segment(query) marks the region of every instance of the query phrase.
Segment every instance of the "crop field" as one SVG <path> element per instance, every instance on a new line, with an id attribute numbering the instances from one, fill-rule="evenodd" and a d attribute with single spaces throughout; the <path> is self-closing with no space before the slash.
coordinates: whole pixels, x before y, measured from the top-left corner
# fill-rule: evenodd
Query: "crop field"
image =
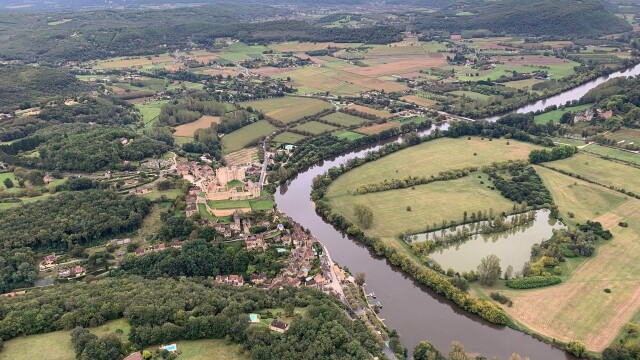
<path id="1" fill-rule="evenodd" d="M 354 204 L 363 204 L 371 208 L 374 215 L 373 226 L 366 231 L 369 235 L 390 238 L 404 232 L 415 232 L 423 230 L 434 223 L 441 224 L 444 219 L 447 223 L 451 220 L 462 221 L 464 211 L 472 211 L 493 209 L 498 212 L 511 210 L 513 203 L 501 196 L 499 192 L 487 188 L 486 184 L 481 184 L 474 175 L 460 179 L 415 186 L 415 190 L 410 188 L 358 195 L 347 194 L 342 191 L 336 192 L 339 187 L 337 182 L 330 186 L 329 197 L 333 209 L 357 224 L 353 211 Z M 407 211 L 407 206 L 411 206 L 411 211 Z"/>
<path id="2" fill-rule="evenodd" d="M 397 152 L 354 169 L 344 174 L 334 181 L 330 188 L 331 196 L 344 195 L 349 191 L 353 191 L 362 185 L 381 182 L 387 179 L 398 179 L 410 176 L 427 176 L 436 175 L 443 171 L 471 166 L 477 166 L 488 165 L 495 161 L 526 159 L 530 151 L 540 147 L 527 143 L 509 140 L 510 145 L 506 145 L 507 140 L 502 139 L 489 141 L 472 136 L 471 140 L 461 138 L 457 139 L 443 138 L 426 142 Z"/>
<path id="3" fill-rule="evenodd" d="M 250 106 L 263 112 L 268 116 L 283 123 L 290 123 L 300 119 L 305 116 L 313 115 L 324 110 L 331 109 L 332 105 L 329 103 L 318 99 L 299 97 L 283 97 L 279 98 L 274 98 L 263 100 L 244 102 L 240 104 L 245 107 Z"/>
<path id="4" fill-rule="evenodd" d="M 278 129 L 265 120 L 261 120 L 252 124 L 251 124 L 224 136 L 222 139 L 223 146 L 225 153 L 231 153 L 245 147 L 255 140 L 270 134 Z"/>
<path id="5" fill-rule="evenodd" d="M 168 63 L 173 63 L 173 57 L 165 54 L 157 56 L 125 57 L 114 58 L 101 61 L 96 65 L 96 68 L 105 69 L 110 69 L 147 66 L 155 64 Z"/>
<path id="6" fill-rule="evenodd" d="M 489 97 L 490 96 L 479 93 L 471 91 L 465 91 L 459 90 L 461 91 L 454 91 L 447 93 L 459 97 L 466 97 L 475 100 L 485 100 L 489 98 Z"/>
<path id="7" fill-rule="evenodd" d="M 379 124 L 376 124 L 364 127 L 358 128 L 352 131 L 362 134 L 367 135 L 373 135 L 392 128 L 399 127 L 401 126 L 401 124 L 397 122 L 391 121 L 388 122 Z"/>
<path id="8" fill-rule="evenodd" d="M 545 124 L 551 121 L 555 123 L 559 123 L 560 119 L 564 113 L 569 112 L 574 113 L 578 111 L 582 111 L 593 107 L 593 104 L 585 104 L 577 106 L 564 108 L 555 110 L 535 116 L 534 120 L 538 124 Z"/>
<path id="9" fill-rule="evenodd" d="M 277 135 L 273 138 L 273 141 L 277 143 L 288 144 L 294 144 L 306 138 L 305 136 L 299 134 L 288 132 L 284 132 Z"/>
<path id="10" fill-rule="evenodd" d="M 304 42 L 293 41 L 287 42 L 273 44 L 269 45 L 269 48 L 279 52 L 304 52 L 318 50 L 323 50 L 329 47 L 358 47 L 362 45 L 361 43 L 345 43 L 323 42 Z"/>
<path id="11" fill-rule="evenodd" d="M 356 126 L 368 121 L 369 120 L 355 116 L 344 113 L 338 112 L 333 113 L 321 118 L 323 120 L 339 126 L 347 127 Z"/>
<path id="12" fill-rule="evenodd" d="M 205 115 L 196 121 L 189 123 L 180 125 L 175 128 L 174 136 L 189 137 L 193 137 L 196 130 L 211 127 L 212 124 L 217 124 L 221 122 L 221 117 L 217 116 L 211 116 Z"/>
<path id="13" fill-rule="evenodd" d="M 609 186 L 611 185 L 624 190 L 636 193 L 640 193 L 640 169 L 634 167 L 603 159 L 596 156 L 580 153 L 570 158 L 548 163 L 550 166 L 581 175 L 586 178 Z"/>
<path id="14" fill-rule="evenodd" d="M 261 58 L 264 51 L 268 50 L 265 46 L 259 45 L 248 45 L 244 43 L 238 42 L 230 45 L 224 48 L 218 53 L 215 54 L 219 56 L 215 61 L 219 63 L 234 63 L 234 62 L 246 60 L 254 58 Z"/>
<path id="15" fill-rule="evenodd" d="M 584 343 L 588 350 L 599 352 L 612 343 L 626 323 L 640 310 L 640 244 L 637 240 L 640 235 L 640 200 L 632 199 L 594 219 L 602 223 L 604 228 L 611 230 L 613 238 L 598 248 L 595 256 L 588 259 L 573 270 L 570 279 L 560 285 L 542 289 L 526 291 L 506 291 L 503 293 L 514 301 L 514 306 L 505 308 L 508 313 L 533 330 L 567 342 L 574 340 Z M 619 221 L 626 222 L 630 225 L 626 228 L 618 226 Z M 611 289 L 610 293 L 603 292 L 605 288 Z"/>
<path id="16" fill-rule="evenodd" d="M 415 95 L 408 95 L 403 97 L 402 96 L 401 100 L 425 107 L 430 107 L 438 103 L 434 100 L 429 99 Z"/>
<path id="17" fill-rule="evenodd" d="M 583 151 L 603 156 L 610 158 L 628 162 L 640 165 L 640 154 L 630 152 L 619 149 L 612 148 L 595 144 L 591 144 L 584 148 Z"/>
<path id="18" fill-rule="evenodd" d="M 358 139 L 363 137 L 366 135 L 364 135 L 349 131 L 346 131 L 342 132 L 337 132 L 333 135 L 339 138 L 349 140 L 349 141 Z"/>
<path id="19" fill-rule="evenodd" d="M 321 133 L 333 131 L 338 129 L 338 127 L 318 122 L 314 121 L 310 121 L 303 124 L 298 125 L 293 129 L 295 130 L 309 132 L 315 135 L 321 134 Z"/>
<path id="20" fill-rule="evenodd" d="M 258 158 L 258 150 L 255 148 L 247 148 L 249 149 L 244 149 L 233 152 L 224 156 L 225 161 L 226 161 L 228 166 L 240 165 L 252 163 L 257 162 Z"/>
<path id="21" fill-rule="evenodd" d="M 526 79 L 524 80 L 520 80 L 512 81 L 504 83 L 505 86 L 513 88 L 518 89 L 530 90 L 533 85 L 543 82 L 545 80 L 533 79 Z"/>
<path id="22" fill-rule="evenodd" d="M 347 107 L 347 108 L 371 115 L 372 115 L 385 119 L 393 118 L 395 116 L 394 115 L 384 110 L 379 110 L 364 106 L 354 104 Z"/>

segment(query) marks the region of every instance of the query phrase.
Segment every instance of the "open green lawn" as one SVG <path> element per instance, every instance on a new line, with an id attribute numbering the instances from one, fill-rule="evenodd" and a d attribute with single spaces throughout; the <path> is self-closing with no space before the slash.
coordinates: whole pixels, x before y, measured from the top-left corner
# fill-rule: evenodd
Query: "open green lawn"
<path id="1" fill-rule="evenodd" d="M 581 175 L 586 178 L 608 186 L 610 185 L 636 193 L 640 193 L 640 169 L 612 161 L 607 160 L 591 155 L 582 153 L 574 155 L 570 158 L 548 163 L 550 166 Z"/>
<path id="2" fill-rule="evenodd" d="M 185 360 L 241 360 L 250 359 L 250 357 L 246 354 L 241 353 L 242 350 L 240 345 L 226 342 L 225 340 L 211 339 L 205 339 L 207 340 L 181 341 L 176 342 L 179 354 L 178 359 Z"/>
<path id="3" fill-rule="evenodd" d="M 538 115 L 534 119 L 536 123 L 541 124 L 545 124 L 551 121 L 555 123 L 558 123 L 562 115 L 566 112 L 570 112 L 575 113 L 575 112 L 585 110 L 593 107 L 593 104 L 584 104 L 578 106 L 570 107 L 559 109 Z"/>
<path id="4" fill-rule="evenodd" d="M 621 143 L 619 144 L 622 146 L 625 144 L 633 143 L 637 145 L 640 144 L 640 130 L 636 129 L 625 128 L 612 132 L 610 132 L 605 135 L 608 138 L 613 139 Z"/>
<path id="5" fill-rule="evenodd" d="M 239 129 L 229 134 L 225 135 L 222 139 L 225 153 L 230 153 L 241 149 L 248 145 L 257 139 L 268 135 L 278 129 L 266 120 L 261 120 Z"/>
<path id="6" fill-rule="evenodd" d="M 183 195 L 182 191 L 179 189 L 172 189 L 161 191 L 158 190 L 154 188 L 155 189 L 148 193 L 143 195 L 143 196 L 152 200 L 154 200 L 164 196 L 168 199 L 174 199 L 179 197 Z"/>
<path id="7" fill-rule="evenodd" d="M 444 219 L 448 224 L 451 220 L 462 221 L 464 211 L 492 210 L 496 212 L 509 211 L 513 208 L 513 203 L 500 195 L 498 191 L 487 189 L 488 184 L 487 176 L 483 175 L 481 181 L 475 174 L 461 179 L 439 182 L 416 186 L 414 190 L 410 188 L 358 195 L 346 194 L 336 190 L 332 184 L 328 193 L 332 209 L 357 224 L 353 211 L 355 204 L 363 204 L 372 209 L 374 215 L 373 226 L 365 231 L 368 235 L 391 238 L 404 232 L 417 232 L 425 230 L 427 226 L 440 225 Z M 407 206 L 411 206 L 411 211 L 406 210 Z M 482 180 L 486 184 L 479 184 Z"/>
<path id="8" fill-rule="evenodd" d="M 155 122 L 160 114 L 161 108 L 163 104 L 167 102 L 166 100 L 162 100 L 158 101 L 151 101 L 147 103 L 139 103 L 134 105 L 137 107 L 140 112 L 142 116 L 145 127 L 151 127 Z"/>
<path id="9" fill-rule="evenodd" d="M 336 112 L 323 117 L 322 116 L 322 120 L 329 122 L 338 126 L 350 127 L 360 125 L 369 120 L 362 118 L 344 113 Z"/>
<path id="10" fill-rule="evenodd" d="M 520 80 L 512 81 L 504 83 L 505 86 L 517 89 L 523 89 L 530 90 L 532 86 L 536 84 L 544 81 L 545 80 L 531 79 L 523 79 L 525 80 Z"/>
<path id="11" fill-rule="evenodd" d="M 464 97 L 462 96 L 475 100 L 484 100 L 488 98 L 490 96 L 479 93 L 470 91 L 465 91 L 459 90 L 461 91 L 454 91 L 447 93 L 454 95 L 458 97 Z"/>
<path id="12" fill-rule="evenodd" d="M 305 116 L 312 115 L 327 109 L 331 109 L 332 105 L 325 101 L 313 98 L 289 96 L 240 103 L 244 107 L 250 107 L 262 111 L 268 116 L 283 123 L 290 123 L 300 119 Z"/>
<path id="13" fill-rule="evenodd" d="M 277 143 L 288 144 L 294 144 L 306 138 L 305 136 L 298 134 L 290 132 L 284 132 L 279 134 L 273 138 L 273 141 Z"/>
<path id="14" fill-rule="evenodd" d="M 610 158 L 624 161 L 640 165 L 640 154 L 633 153 L 626 151 L 608 147 L 595 144 L 591 144 L 583 149 L 583 150 L 587 152 L 596 154 Z"/>
<path id="15" fill-rule="evenodd" d="M 31 335 L 10 340 L 4 342 L 4 348 L 0 353 L 0 360 L 31 360 L 36 359 L 59 360 L 71 360 L 75 359 L 75 353 L 71 341 L 71 330 L 64 330 L 43 334 Z M 101 326 L 94 328 L 90 328 L 90 331 L 97 336 L 104 336 L 111 333 L 115 333 L 116 329 L 121 329 L 124 333 L 119 337 L 123 340 L 127 340 L 130 329 L 129 325 L 124 318 L 119 320 L 111 321 Z"/>
<path id="16" fill-rule="evenodd" d="M 346 131 L 342 132 L 337 132 L 333 135 L 339 138 L 349 140 L 349 141 L 358 139 L 364 137 L 365 137 L 365 135 L 349 131 Z"/>
<path id="17" fill-rule="evenodd" d="M 581 140 L 572 139 L 561 137 L 552 137 L 553 142 L 559 144 L 563 144 L 575 146 L 584 146 L 585 142 Z"/>
<path id="18" fill-rule="evenodd" d="M 15 178 L 15 175 L 11 172 L 7 172 L 3 173 L 0 173 L 0 191 L 6 191 L 12 193 L 19 192 L 21 188 L 18 188 L 18 183 Z M 14 187 L 12 188 L 7 189 L 4 184 L 5 179 L 9 179 L 14 183 Z"/>
<path id="19" fill-rule="evenodd" d="M 309 132 L 315 135 L 317 135 L 325 132 L 329 132 L 338 129 L 338 127 L 322 123 L 315 121 L 310 121 L 303 124 L 298 125 L 293 129 L 300 131 Z"/>
<path id="20" fill-rule="evenodd" d="M 530 151 L 539 147 L 533 144 L 509 140 L 510 146 L 505 139 L 482 140 L 478 137 L 471 137 L 470 141 L 465 137 L 456 139 L 448 138 L 443 138 L 430 141 L 405 149 L 359 167 L 348 172 L 339 177 L 330 187 L 329 192 L 334 195 L 343 194 L 356 189 L 361 185 L 380 182 L 386 179 L 400 179 L 409 176 L 431 176 L 446 170 L 464 168 L 462 167 L 487 165 L 495 161 L 502 161 L 520 159 L 526 159 Z"/>
<path id="21" fill-rule="evenodd" d="M 274 205 L 274 201 L 273 197 L 263 192 L 262 196 L 260 198 L 249 200 L 224 200 L 216 201 L 208 200 L 207 203 L 210 208 L 220 210 L 235 209 L 246 208 L 250 208 L 254 211 L 264 210 L 268 210 L 272 209 Z"/>

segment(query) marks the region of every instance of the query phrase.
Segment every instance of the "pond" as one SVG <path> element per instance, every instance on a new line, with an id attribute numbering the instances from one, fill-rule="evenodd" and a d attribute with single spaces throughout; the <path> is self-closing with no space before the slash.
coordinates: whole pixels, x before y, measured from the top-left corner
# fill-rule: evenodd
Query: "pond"
<path id="1" fill-rule="evenodd" d="M 483 257 L 494 254 L 500 258 L 500 265 L 504 271 L 510 264 L 516 272 L 522 268 L 525 262 L 530 260 L 530 250 L 533 245 L 551 237 L 554 229 L 560 229 L 564 227 L 561 222 L 551 219 L 549 210 L 538 210 L 533 221 L 502 232 L 486 234 L 471 235 L 469 240 L 434 251 L 429 256 L 444 269 L 452 268 L 457 272 L 465 272 L 476 269 Z M 418 234 L 413 242 L 428 239 L 430 234 Z M 468 228 L 470 225 L 460 225 Z M 434 233 L 441 234 L 440 230 Z M 450 231 L 456 232 L 457 228 Z"/>

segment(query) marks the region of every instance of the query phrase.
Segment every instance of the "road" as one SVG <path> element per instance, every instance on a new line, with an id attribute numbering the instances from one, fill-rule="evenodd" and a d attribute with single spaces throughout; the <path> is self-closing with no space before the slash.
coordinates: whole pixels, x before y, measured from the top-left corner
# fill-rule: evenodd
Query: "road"
<path id="1" fill-rule="evenodd" d="M 266 137 L 264 140 L 262 145 L 263 149 L 264 156 L 262 166 L 259 183 L 259 187 L 262 189 L 265 183 L 266 179 L 268 162 L 271 155 L 271 153 L 266 150 L 266 145 L 270 137 Z"/>

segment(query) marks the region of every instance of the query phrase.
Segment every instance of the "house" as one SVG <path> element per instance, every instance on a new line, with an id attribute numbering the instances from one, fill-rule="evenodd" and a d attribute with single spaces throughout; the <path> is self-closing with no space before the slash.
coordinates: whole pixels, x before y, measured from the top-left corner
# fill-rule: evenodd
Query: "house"
<path id="1" fill-rule="evenodd" d="M 227 276 L 221 275 L 217 275 L 215 279 L 215 283 L 228 285 L 235 286 L 243 286 L 244 284 L 244 280 L 242 276 L 238 275 L 231 275 Z"/>
<path id="2" fill-rule="evenodd" d="M 48 255 L 47 254 L 44 259 L 40 266 L 41 269 L 44 269 L 52 267 L 57 259 L 60 257 L 55 254 L 55 253 Z"/>
<path id="3" fill-rule="evenodd" d="M 175 249 L 181 249 L 184 243 L 185 242 L 176 242 L 172 244 L 171 247 Z"/>
<path id="4" fill-rule="evenodd" d="M 73 268 L 61 271 L 59 274 L 60 277 L 73 278 L 79 277 L 84 275 L 85 274 L 85 270 L 82 266 L 78 265 L 74 267 Z"/>
<path id="5" fill-rule="evenodd" d="M 265 272 L 258 274 L 252 274 L 250 277 L 250 282 L 257 285 L 263 284 L 266 281 L 267 277 Z"/>
<path id="6" fill-rule="evenodd" d="M 147 252 L 147 250 L 142 248 L 137 248 L 135 252 L 135 256 L 141 256 L 146 254 Z"/>
<path id="7" fill-rule="evenodd" d="M 14 297 L 19 295 L 23 295 L 27 292 L 23 290 L 21 291 L 19 291 L 7 293 L 2 294 L 3 297 Z"/>
<path id="8" fill-rule="evenodd" d="M 275 331 L 280 333 L 284 333 L 288 328 L 290 326 L 286 323 L 282 321 L 278 320 L 274 320 L 270 323 L 269 328 L 270 330 Z"/>
<path id="9" fill-rule="evenodd" d="M 142 356 L 141 352 L 136 352 L 132 353 L 123 359 L 124 360 L 143 360 L 143 356 Z"/>
<path id="10" fill-rule="evenodd" d="M 50 183 L 54 180 L 53 176 L 49 173 L 48 173 L 43 177 L 43 181 L 48 184 L 49 183 Z"/>
<path id="11" fill-rule="evenodd" d="M 322 275 L 318 274 L 316 275 L 315 275 L 313 279 L 317 285 L 324 285 L 326 281 L 324 277 Z"/>
<path id="12" fill-rule="evenodd" d="M 589 122 L 593 119 L 594 115 L 594 113 L 593 109 L 586 109 L 588 110 L 581 111 L 577 111 L 575 114 L 574 118 L 574 122 Z"/>
<path id="13" fill-rule="evenodd" d="M 129 143 L 129 139 L 128 139 L 124 137 L 120 138 L 119 140 L 122 145 L 127 145 Z"/>

